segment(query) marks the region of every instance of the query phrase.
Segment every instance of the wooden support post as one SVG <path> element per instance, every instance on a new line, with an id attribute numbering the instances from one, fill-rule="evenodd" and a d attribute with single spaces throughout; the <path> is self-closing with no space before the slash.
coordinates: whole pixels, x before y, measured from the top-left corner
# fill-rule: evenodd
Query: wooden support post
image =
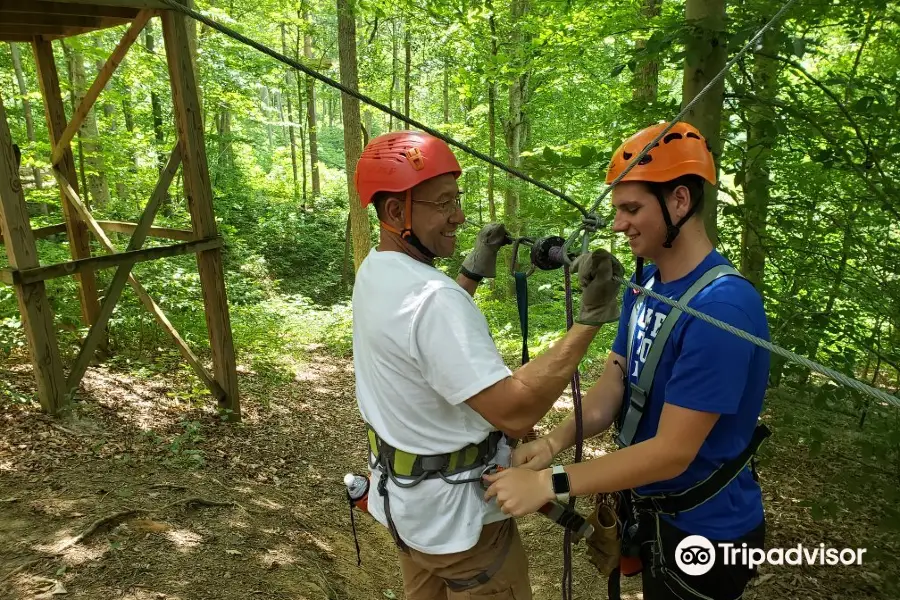
<path id="1" fill-rule="evenodd" d="M 134 263 L 128 263 L 118 267 L 105 295 L 97 321 L 92 327 L 69 374 L 67 382 L 68 393 L 72 394 L 76 391 L 87 368 L 97 344 L 101 339 L 105 327 L 130 275 Z M 164 169 L 161 174 L 155 190 L 148 203 L 125 252 L 140 250 L 146 238 L 160 205 L 166 196 L 172 180 L 176 173 L 181 161 L 180 146 L 176 144 Z"/>
<path id="2" fill-rule="evenodd" d="M 38 78 L 43 97 L 51 144 L 55 145 L 61 137 L 66 127 L 66 117 L 51 42 L 36 37 L 32 44 L 36 62 Z M 61 199 L 67 226 L 71 254 L 73 259 L 81 259 L 90 257 L 89 233 L 85 224 L 63 190 L 61 190 Z M 77 274 L 83 319 L 86 325 L 92 325 L 96 320 L 100 307 L 98 299 L 96 278 L 93 272 Z M 60 161 L 56 165 L 68 181 L 77 186 L 77 180 L 74 160 L 71 148 L 67 146 Z M 107 343 L 101 345 L 105 348 Z"/>
<path id="3" fill-rule="evenodd" d="M 130 48 L 150 18 L 154 16 L 154 11 L 144 10 L 139 13 L 99 72 L 93 84 L 86 93 L 59 139 L 55 141 L 50 163 L 54 165 L 61 161 L 66 150 L 101 93 Z"/>
<path id="4" fill-rule="evenodd" d="M 56 414 L 65 402 L 63 374 L 51 308 L 47 297 L 44 282 L 15 286 L 18 303 L 33 365 L 39 399 L 44 410 L 51 414 Z M 2 100 L 0 96 L 0 228 L 6 240 L 6 250 L 12 268 L 31 268 L 39 266 L 37 250 L 29 222 L 29 218 L 13 152 L 11 137 Z"/>
<path id="5" fill-rule="evenodd" d="M 212 193 L 205 150 L 203 125 L 198 96 L 197 84 L 191 56 L 188 25 L 184 16 L 173 11 L 163 11 L 161 15 L 178 135 L 182 145 L 184 182 L 194 231 L 198 238 L 209 238 L 218 236 L 214 215 Z M 219 407 L 231 411 L 229 415 L 232 420 L 240 420 L 240 409 L 235 357 L 224 277 L 224 270 L 221 248 L 198 253 L 197 259 L 205 307 L 213 363 L 216 379 L 227 394 Z"/>

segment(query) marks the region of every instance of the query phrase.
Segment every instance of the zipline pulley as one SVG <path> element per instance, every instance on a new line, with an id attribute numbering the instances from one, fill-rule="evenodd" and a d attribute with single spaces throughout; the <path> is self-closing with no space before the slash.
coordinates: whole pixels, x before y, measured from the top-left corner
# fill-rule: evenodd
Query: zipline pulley
<path id="1" fill-rule="evenodd" d="M 519 249 L 522 245 L 530 247 L 530 266 L 525 273 L 526 277 L 531 275 L 536 268 L 547 271 L 557 269 L 565 265 L 564 252 L 565 239 L 559 236 L 546 236 L 535 239 L 524 237 L 518 238 L 513 241 L 512 252 L 511 273 L 515 274 L 520 268 L 518 260 Z"/>

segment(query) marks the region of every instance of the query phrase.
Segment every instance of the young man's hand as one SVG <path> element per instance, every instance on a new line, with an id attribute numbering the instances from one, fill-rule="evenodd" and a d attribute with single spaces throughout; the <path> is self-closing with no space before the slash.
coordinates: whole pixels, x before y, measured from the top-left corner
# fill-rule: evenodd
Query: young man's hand
<path id="1" fill-rule="evenodd" d="M 491 484 L 483 497 L 487 501 L 496 496 L 498 505 L 503 513 L 519 517 L 538 511 L 544 504 L 556 499 L 552 486 L 550 469 L 544 469 L 539 471 L 517 468 L 509 468 L 493 474 L 483 476 L 483 479 Z"/>
<path id="2" fill-rule="evenodd" d="M 503 223 L 488 223 L 478 233 L 473 250 L 467 256 L 462 264 L 463 273 L 485 278 L 492 278 L 496 276 L 496 262 L 499 249 L 503 246 L 513 243 Z"/>
<path id="3" fill-rule="evenodd" d="M 517 446 L 512 453 L 511 462 L 511 466 L 540 471 L 550 466 L 555 455 L 548 438 L 542 437 L 530 442 Z"/>
<path id="4" fill-rule="evenodd" d="M 591 253 L 579 255 L 573 262 L 572 271 L 577 274 L 582 291 L 580 315 L 575 321 L 585 325 L 599 326 L 605 323 L 618 320 L 621 308 L 620 288 L 621 284 L 613 279 L 613 275 L 621 278 L 624 274 L 624 269 L 616 257 L 607 251 L 599 248 Z"/>

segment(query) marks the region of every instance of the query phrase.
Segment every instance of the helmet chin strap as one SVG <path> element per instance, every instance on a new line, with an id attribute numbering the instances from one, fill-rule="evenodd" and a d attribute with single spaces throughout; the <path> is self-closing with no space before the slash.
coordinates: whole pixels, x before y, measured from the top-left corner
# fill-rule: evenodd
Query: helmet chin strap
<path id="1" fill-rule="evenodd" d="M 411 215 L 412 207 L 411 190 L 407 190 L 405 204 L 405 225 L 403 230 L 398 230 L 387 223 L 381 222 L 381 227 L 386 230 L 398 235 L 406 242 L 415 248 L 429 261 L 433 261 L 437 256 L 421 242 L 412 230 Z"/>
<path id="2" fill-rule="evenodd" d="M 662 247 L 667 248 L 672 248 L 672 244 L 679 234 L 681 228 L 684 224 L 695 212 L 696 208 L 696 204 L 692 204 L 688 211 L 685 215 L 677 224 L 673 224 L 665 200 L 659 192 L 654 190 L 654 194 L 660 204 L 662 213 L 666 226 L 666 237 Z"/>

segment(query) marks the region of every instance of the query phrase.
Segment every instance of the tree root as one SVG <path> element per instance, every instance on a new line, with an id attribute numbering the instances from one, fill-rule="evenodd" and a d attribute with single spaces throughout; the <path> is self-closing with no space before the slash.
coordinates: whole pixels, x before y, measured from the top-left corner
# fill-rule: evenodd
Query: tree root
<path id="1" fill-rule="evenodd" d="M 176 501 L 166 505 L 160 510 L 165 510 L 176 506 L 183 505 L 186 509 L 192 505 L 210 507 L 232 507 L 236 506 L 236 502 L 221 502 L 208 500 L 200 497 L 189 497 L 189 498 Z"/>
<path id="2" fill-rule="evenodd" d="M 100 531 L 116 525 L 135 514 L 154 512 L 162 512 L 177 506 L 183 506 L 187 508 L 192 506 L 215 507 L 234 507 L 238 504 L 234 502 L 221 502 L 205 499 L 201 497 L 190 497 L 164 505 L 161 509 L 156 510 L 148 509 L 127 509 L 103 517 L 93 522 L 81 533 L 74 538 L 67 542 L 56 551 L 57 555 L 71 547 L 84 542 Z M 4 579 L 13 575 L 15 571 L 7 575 Z M 27 564 L 19 568 L 25 568 Z"/>
<path id="3" fill-rule="evenodd" d="M 17 567 L 2 577 L 0 577 L 0 583 L 4 582 L 12 577 L 37 563 L 42 559 L 36 558 L 28 561 Z"/>
<path id="4" fill-rule="evenodd" d="M 93 522 L 90 526 L 77 536 L 58 549 L 57 554 L 73 546 L 83 542 L 102 529 L 118 524 L 126 518 L 141 511 L 134 509 L 129 509 L 108 515 Z"/>

